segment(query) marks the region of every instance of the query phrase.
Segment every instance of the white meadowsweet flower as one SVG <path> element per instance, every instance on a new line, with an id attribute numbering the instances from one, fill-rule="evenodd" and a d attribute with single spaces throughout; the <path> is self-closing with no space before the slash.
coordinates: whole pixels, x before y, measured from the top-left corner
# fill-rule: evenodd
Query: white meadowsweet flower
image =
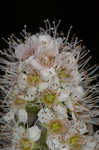
<path id="1" fill-rule="evenodd" d="M 47 137 L 47 141 L 46 142 L 48 146 L 51 150 L 59 150 L 59 149 L 61 145 L 60 140 L 59 142 L 59 138 L 60 137 L 51 135 Z"/>
<path id="2" fill-rule="evenodd" d="M 63 118 L 67 118 L 68 117 L 67 114 L 67 109 L 64 105 L 60 104 L 57 105 L 53 107 L 53 108 L 58 116 L 61 118 L 62 117 Z"/>
<path id="3" fill-rule="evenodd" d="M 59 80 L 57 76 L 54 76 L 48 81 L 50 89 L 54 90 L 58 90 L 58 89 L 60 86 Z"/>
<path id="4" fill-rule="evenodd" d="M 41 35 L 40 34 L 39 39 L 40 44 L 44 44 L 48 45 L 52 40 L 51 36 L 47 35 Z"/>
<path id="5" fill-rule="evenodd" d="M 31 35 L 33 36 L 28 37 L 25 42 L 25 45 L 28 45 L 31 51 L 31 48 L 34 53 L 34 49 L 37 49 L 38 48 L 39 40 L 36 35 Z"/>
<path id="6" fill-rule="evenodd" d="M 40 46 L 36 52 L 36 56 L 38 53 L 46 53 L 46 51 L 48 55 L 52 56 L 56 56 L 58 54 L 60 45 L 62 41 L 61 38 L 55 39 L 53 39 L 50 35 L 46 34 L 44 35 L 40 35 L 39 38 Z"/>
<path id="7" fill-rule="evenodd" d="M 40 65 L 40 62 L 39 64 L 36 58 L 33 57 L 35 56 L 30 56 L 25 62 L 32 65 L 34 69 L 36 69 L 40 71 L 44 68 Z"/>
<path id="8" fill-rule="evenodd" d="M 70 91 L 68 90 L 59 90 L 60 92 L 59 93 L 58 100 L 62 102 L 66 102 L 69 98 Z"/>
<path id="9" fill-rule="evenodd" d="M 31 87 L 27 88 L 25 95 L 19 95 L 19 98 L 22 98 L 23 100 L 32 101 L 34 100 L 36 96 L 37 90 L 35 87 Z"/>
<path id="10" fill-rule="evenodd" d="M 27 99 L 30 100 L 34 100 L 34 99 L 36 95 L 37 91 L 36 87 L 31 87 L 27 89 Z"/>
<path id="11" fill-rule="evenodd" d="M 41 71 L 41 75 L 43 80 L 47 81 L 50 80 L 53 76 L 57 76 L 56 75 L 54 68 L 50 67 L 52 68 L 45 68 L 42 70 Z"/>
<path id="12" fill-rule="evenodd" d="M 73 126 L 75 128 L 81 133 L 79 134 L 84 134 L 88 132 L 87 125 L 82 121 L 76 121 Z"/>
<path id="13" fill-rule="evenodd" d="M 42 123 L 47 123 L 54 118 L 54 115 L 50 109 L 46 108 L 44 109 L 42 108 L 38 113 L 38 120 Z"/>
<path id="14" fill-rule="evenodd" d="M 19 123 L 20 122 L 26 123 L 28 119 L 28 115 L 26 111 L 23 109 L 19 109 L 18 114 Z"/>
<path id="15" fill-rule="evenodd" d="M 36 126 L 32 126 L 34 127 L 28 128 L 27 132 L 28 136 L 29 139 L 35 142 L 36 141 L 38 141 L 41 135 L 41 130 Z"/>

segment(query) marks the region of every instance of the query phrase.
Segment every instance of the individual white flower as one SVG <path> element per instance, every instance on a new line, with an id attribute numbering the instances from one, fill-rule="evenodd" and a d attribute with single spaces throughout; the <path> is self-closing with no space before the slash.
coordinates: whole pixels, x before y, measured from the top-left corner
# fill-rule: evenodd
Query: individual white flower
<path id="1" fill-rule="evenodd" d="M 35 56 L 30 56 L 25 62 L 32 65 L 34 69 L 38 69 L 36 70 L 41 71 L 43 68 L 38 62 L 35 57 L 34 59 L 34 57 Z"/>
<path id="2" fill-rule="evenodd" d="M 76 62 L 77 62 L 75 58 L 74 57 L 72 52 L 68 52 L 63 51 L 63 52 L 59 54 L 61 55 L 57 55 L 56 59 L 56 63 L 60 66 L 64 66 L 62 65 L 67 66 L 65 67 L 71 69 L 74 68 L 76 66 Z M 70 49 L 69 46 L 68 49 Z M 67 47 L 66 46 L 66 48 L 67 48 Z"/>
<path id="3" fill-rule="evenodd" d="M 53 67 L 49 68 L 45 68 L 42 70 L 41 71 L 41 75 L 43 80 L 46 81 L 50 80 L 53 76 L 57 76 L 56 75 L 55 71 Z"/>
<path id="4" fill-rule="evenodd" d="M 27 132 L 29 139 L 35 142 L 36 141 L 38 141 L 41 135 L 41 130 L 36 126 L 32 126 L 34 127 L 28 128 Z"/>
<path id="5" fill-rule="evenodd" d="M 21 90 L 25 89 L 27 85 L 27 76 L 25 74 L 21 73 L 20 73 L 17 80 L 18 86 Z"/>
<path id="6" fill-rule="evenodd" d="M 60 137 L 51 135 L 47 137 L 47 141 L 46 142 L 48 146 L 51 150 L 59 150 L 59 148 L 61 145 L 60 140 L 59 142 L 59 138 Z"/>
<path id="7" fill-rule="evenodd" d="M 88 132 L 87 125 L 82 121 L 76 121 L 73 126 L 75 128 L 80 131 L 81 134 L 84 134 Z"/>
<path id="8" fill-rule="evenodd" d="M 58 90 L 58 89 L 60 86 L 59 80 L 57 76 L 54 76 L 48 81 L 50 89 L 54 90 Z"/>
<path id="9" fill-rule="evenodd" d="M 35 87 L 30 87 L 32 88 L 28 88 L 27 91 L 27 99 L 32 100 L 34 100 L 35 96 L 36 96 L 37 90 Z"/>
<path id="10" fill-rule="evenodd" d="M 28 117 L 27 112 L 23 109 L 19 109 L 18 114 L 19 123 L 20 122 L 26 123 L 28 119 Z"/>
<path id="11" fill-rule="evenodd" d="M 37 90 L 34 86 L 32 87 L 27 88 L 25 95 L 19 95 L 18 97 L 24 100 L 29 101 L 33 101 L 35 98 L 37 91 Z"/>
<path id="12" fill-rule="evenodd" d="M 53 39 L 50 35 L 46 34 L 47 35 L 40 35 L 39 38 L 40 46 L 36 52 L 36 55 L 40 53 L 45 53 L 46 51 L 48 55 L 52 56 L 56 56 L 58 54 L 60 45 L 62 41 L 60 37 L 60 40 L 59 38 L 57 39 Z"/>
<path id="13" fill-rule="evenodd" d="M 40 34 L 39 39 L 40 44 L 44 44 L 48 45 L 52 40 L 51 36 L 47 35 L 41 35 Z"/>
<path id="14" fill-rule="evenodd" d="M 47 108 L 43 109 L 43 107 L 38 113 L 38 120 L 42 123 L 47 123 L 54 118 L 54 116 L 51 110 Z"/>
<path id="15" fill-rule="evenodd" d="M 53 108 L 56 112 L 56 113 L 59 117 L 66 118 L 67 118 L 67 108 L 61 104 L 59 104 L 53 107 Z"/>
<path id="16" fill-rule="evenodd" d="M 58 100 L 62 102 L 64 102 L 68 100 L 69 98 L 70 91 L 68 90 L 59 90 L 60 92 L 59 93 Z"/>
<path id="17" fill-rule="evenodd" d="M 34 53 L 34 50 L 36 50 L 38 46 L 39 42 L 39 40 L 37 36 L 35 35 L 31 35 L 33 36 L 28 37 L 25 42 L 25 45 L 28 45 L 29 48 L 33 50 Z"/>
<path id="18" fill-rule="evenodd" d="M 41 92 L 46 89 L 47 89 L 49 85 L 48 82 L 41 82 L 39 85 L 39 91 Z"/>

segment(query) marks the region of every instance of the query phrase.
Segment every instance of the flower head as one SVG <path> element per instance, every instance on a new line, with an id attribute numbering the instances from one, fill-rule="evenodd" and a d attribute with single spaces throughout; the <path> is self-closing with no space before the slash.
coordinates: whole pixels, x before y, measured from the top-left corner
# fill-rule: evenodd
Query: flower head
<path id="1" fill-rule="evenodd" d="M 8 145 L 3 143 L 9 143 L 9 147 L 6 146 L 3 150 L 99 150 L 99 137 L 98 132 L 95 133 L 93 124 L 99 125 L 98 116 L 99 116 L 98 103 L 98 98 L 99 84 L 95 84 L 97 81 L 93 82 L 97 75 L 93 76 L 98 67 L 94 67 L 86 68 L 87 64 L 90 58 L 85 60 L 84 57 L 86 58 L 88 52 L 83 50 L 83 47 L 81 47 L 80 42 L 75 39 L 75 41 L 69 42 L 68 36 L 66 37 L 61 37 L 56 33 L 58 25 L 48 29 L 49 21 L 47 21 L 46 24 L 47 29 L 40 31 L 40 33 L 32 35 L 28 34 L 24 29 L 24 41 L 16 38 L 11 39 L 8 44 L 10 45 L 9 50 L 0 50 L 1 57 L 0 58 L 0 68 L 4 74 L 0 76 L 0 93 L 1 97 L 0 104 L 0 117 L 1 115 L 0 124 L 0 145 Z"/>

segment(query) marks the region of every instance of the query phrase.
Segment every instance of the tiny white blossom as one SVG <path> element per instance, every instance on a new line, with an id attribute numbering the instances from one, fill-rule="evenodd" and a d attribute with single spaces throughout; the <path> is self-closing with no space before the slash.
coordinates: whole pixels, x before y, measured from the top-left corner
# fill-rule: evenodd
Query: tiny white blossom
<path id="1" fill-rule="evenodd" d="M 47 123 L 54 118 L 54 116 L 50 109 L 46 108 L 44 109 L 42 108 L 38 113 L 38 120 L 42 123 Z"/>
<path id="2" fill-rule="evenodd" d="M 59 101 L 64 102 L 68 99 L 69 99 L 69 94 L 71 93 L 67 90 L 61 90 L 61 92 L 58 97 Z"/>
<path id="3" fill-rule="evenodd" d="M 81 134 L 84 134 L 88 132 L 87 125 L 82 121 L 77 121 L 79 122 L 76 121 L 74 125 L 74 129 L 75 128 L 79 130 Z"/>
<path id="4" fill-rule="evenodd" d="M 43 68 L 45 69 L 41 70 L 41 75 L 43 80 L 47 81 L 51 79 L 52 77 L 56 75 L 54 68 Z"/>
<path id="5" fill-rule="evenodd" d="M 20 95 L 19 97 L 24 99 L 25 100 L 29 101 L 33 101 L 36 95 L 37 91 L 38 90 L 34 87 L 29 87 L 31 88 L 28 88 L 25 94 L 26 95 Z"/>
<path id="6" fill-rule="evenodd" d="M 56 111 L 56 114 L 60 117 L 65 118 L 69 117 L 67 115 L 67 108 L 64 106 L 60 104 L 57 105 L 52 108 Z"/>
<path id="7" fill-rule="evenodd" d="M 30 140 L 34 141 L 34 142 L 39 140 L 41 134 L 41 130 L 36 126 L 32 126 L 34 127 L 28 128 L 27 133 Z"/>
<path id="8" fill-rule="evenodd" d="M 39 70 L 40 72 L 43 68 L 34 57 L 35 56 L 30 56 L 26 61 L 26 63 L 30 64 L 34 67 L 32 68 Z"/>

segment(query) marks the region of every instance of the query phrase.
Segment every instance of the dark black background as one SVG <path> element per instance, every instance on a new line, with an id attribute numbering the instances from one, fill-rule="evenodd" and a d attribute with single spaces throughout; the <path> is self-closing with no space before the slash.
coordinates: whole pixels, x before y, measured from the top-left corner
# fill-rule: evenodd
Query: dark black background
<path id="1" fill-rule="evenodd" d="M 92 58 L 98 62 L 99 56 L 99 22 L 98 24 L 99 18 L 99 7 L 98 0 L 89 0 L 91 1 L 85 0 L 78 0 L 80 1 L 74 0 L 8 0 L 1 0 L 0 3 L 0 38 L 4 37 L 8 37 L 11 33 L 16 33 L 21 32 L 22 29 L 25 24 L 28 26 L 28 30 L 34 33 L 39 31 L 39 27 L 44 27 L 44 21 L 45 19 L 49 19 L 50 21 L 54 21 L 53 20 L 57 23 L 59 19 L 61 19 L 61 23 L 59 28 L 59 32 L 61 29 L 66 34 L 71 24 L 72 26 L 73 24 L 73 28 L 72 32 L 75 33 L 78 37 L 84 41 L 83 43 L 85 44 L 87 48 L 91 50 L 94 57 Z"/>

